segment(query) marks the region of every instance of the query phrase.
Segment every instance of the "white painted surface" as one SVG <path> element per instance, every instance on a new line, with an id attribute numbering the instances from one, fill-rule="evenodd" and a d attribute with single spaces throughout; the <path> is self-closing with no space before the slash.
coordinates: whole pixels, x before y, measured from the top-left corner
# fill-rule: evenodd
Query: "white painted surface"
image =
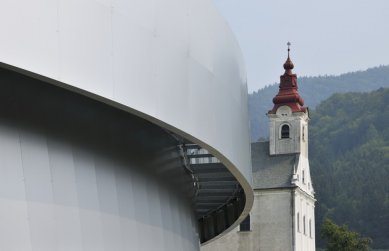
<path id="1" fill-rule="evenodd" d="M 281 190 L 263 191 L 255 190 L 254 192 L 255 196 L 253 208 L 250 214 L 251 224 L 251 232 L 240 232 L 238 227 L 215 242 L 212 242 L 202 247 L 201 251 L 254 251 L 258 250 L 263 251 L 293 251 L 292 242 L 293 236 L 292 238 L 293 231 L 292 226 L 293 222 L 292 213 L 292 194 L 290 190 Z"/>
<path id="2" fill-rule="evenodd" d="M 250 214 L 251 224 L 251 232 L 240 232 L 238 227 L 219 239 L 201 247 L 201 251 L 298 251 L 315 251 L 314 201 L 313 197 L 307 196 L 301 189 L 276 189 L 274 190 L 255 190 L 254 193 L 255 198 L 253 207 Z M 306 216 L 306 232 L 303 231 L 303 217 Z M 297 214 L 299 214 L 300 230 L 297 229 Z M 309 235 L 309 220 L 311 220 L 311 235 Z"/>
<path id="3" fill-rule="evenodd" d="M 295 238 L 296 251 L 312 251 L 316 250 L 315 247 L 315 217 L 314 212 L 315 204 L 314 206 L 315 201 L 313 197 L 308 195 L 302 190 L 298 189 L 295 194 L 295 210 L 294 208 L 295 214 L 295 220 L 297 226 L 297 213 L 299 213 L 300 228 L 298 231 L 297 227 L 294 228 Z M 311 221 L 311 231 L 309 228 L 309 221 Z M 304 216 L 305 218 L 305 233 L 304 230 Z"/>
<path id="4" fill-rule="evenodd" d="M 314 190 L 310 173 L 310 168 L 309 161 L 307 157 L 301 154 L 300 154 L 299 158 L 299 162 L 295 170 L 292 183 L 299 187 L 299 188 L 313 198 L 315 193 Z"/>
<path id="5" fill-rule="evenodd" d="M 135 114 L 160 125 L 203 146 L 220 159 L 240 181 L 246 193 L 246 205 L 241 220 L 245 217 L 252 205 L 253 195 L 250 187 L 251 177 L 251 168 L 248 122 L 246 74 L 240 49 L 226 22 L 215 12 L 210 0 L 60 0 L 56 1 L 44 0 L 5 0 L 1 2 L 0 15 L 0 37 L 1 43 L 0 62 L 52 79 L 54 84 L 79 92 Z"/>
<path id="6" fill-rule="evenodd" d="M 271 155 L 283 154 L 296 153 L 300 153 L 307 158 L 308 154 L 308 122 L 309 118 L 307 113 L 300 112 L 292 113 L 290 108 L 287 106 L 282 106 L 277 109 L 276 114 L 268 114 L 269 120 L 269 143 L 270 141 L 269 150 Z M 290 138 L 281 138 L 281 129 L 283 125 L 288 125 L 290 130 Z M 303 131 L 304 127 L 306 129 Z"/>

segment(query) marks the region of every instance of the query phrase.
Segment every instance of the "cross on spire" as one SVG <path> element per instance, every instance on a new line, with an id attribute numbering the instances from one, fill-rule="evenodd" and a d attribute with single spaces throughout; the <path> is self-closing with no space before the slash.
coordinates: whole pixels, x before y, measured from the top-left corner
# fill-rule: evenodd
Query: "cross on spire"
<path id="1" fill-rule="evenodd" d="M 291 43 L 290 41 L 287 42 L 288 50 L 288 57 L 289 59 L 289 55 Z"/>
<path id="2" fill-rule="evenodd" d="M 294 66 L 290 58 L 290 50 L 291 42 L 289 41 L 287 42 L 288 50 L 288 56 L 286 61 L 284 65 L 285 73 L 290 74 L 292 74 L 292 71 L 291 71 L 294 67 Z"/>

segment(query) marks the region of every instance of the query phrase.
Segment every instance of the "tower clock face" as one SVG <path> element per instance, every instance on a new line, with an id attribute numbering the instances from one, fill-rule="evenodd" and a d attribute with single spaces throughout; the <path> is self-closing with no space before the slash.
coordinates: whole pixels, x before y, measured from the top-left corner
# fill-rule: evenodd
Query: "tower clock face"
<path id="1" fill-rule="evenodd" d="M 277 109 L 276 114 L 282 116 L 290 116 L 292 112 L 290 107 L 285 105 L 283 106 L 281 106 Z"/>

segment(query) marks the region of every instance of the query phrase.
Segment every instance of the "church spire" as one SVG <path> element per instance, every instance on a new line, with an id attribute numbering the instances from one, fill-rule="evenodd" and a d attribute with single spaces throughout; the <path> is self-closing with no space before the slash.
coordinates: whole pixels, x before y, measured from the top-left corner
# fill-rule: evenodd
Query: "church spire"
<path id="1" fill-rule="evenodd" d="M 291 43 L 289 42 L 287 43 L 288 49 L 288 56 L 286 61 L 283 66 L 285 70 L 285 73 L 290 74 L 292 74 L 292 71 L 291 71 L 294 67 L 293 63 L 290 58 L 290 47 Z"/>
<path id="2" fill-rule="evenodd" d="M 307 108 L 303 107 L 304 101 L 298 92 L 297 75 L 292 72 L 294 65 L 290 58 L 290 47 L 291 43 L 288 41 L 288 56 L 286 61 L 283 66 L 285 70 L 284 74 L 280 76 L 280 80 L 279 91 L 277 95 L 273 99 L 274 107 L 268 114 L 275 114 L 277 110 L 280 106 L 289 106 L 293 112 L 306 112 Z"/>

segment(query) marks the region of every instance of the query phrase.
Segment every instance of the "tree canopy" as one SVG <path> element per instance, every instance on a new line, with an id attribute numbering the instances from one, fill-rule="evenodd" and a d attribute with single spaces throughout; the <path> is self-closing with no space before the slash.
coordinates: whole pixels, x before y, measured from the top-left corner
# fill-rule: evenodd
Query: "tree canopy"
<path id="1" fill-rule="evenodd" d="M 368 93 L 356 93 L 336 94 L 323 102 L 311 113 L 309 140 L 311 174 L 318 202 L 316 208 L 316 224 L 317 230 L 327 216 L 337 221 L 345 223 L 357 231 L 373 239 L 372 247 L 377 248 L 389 248 L 389 102 L 389 89 L 381 89 Z M 318 237 L 318 245 L 323 244 Z"/>
<path id="2" fill-rule="evenodd" d="M 350 231 L 346 225 L 339 226 L 334 223 L 329 219 L 326 219 L 323 224 L 321 229 L 321 233 L 322 237 L 326 240 L 326 251 L 367 251 L 369 247 L 369 243 L 372 241 L 369 238 L 361 237 L 359 233 L 352 231 Z"/>

